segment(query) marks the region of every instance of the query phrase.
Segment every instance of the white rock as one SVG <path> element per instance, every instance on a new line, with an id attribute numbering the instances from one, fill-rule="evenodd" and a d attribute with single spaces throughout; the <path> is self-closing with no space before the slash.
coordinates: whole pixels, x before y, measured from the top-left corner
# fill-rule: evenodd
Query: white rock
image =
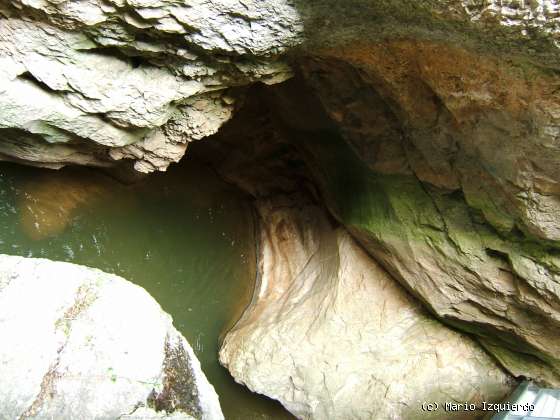
<path id="1" fill-rule="evenodd" d="M 217 395 L 202 373 L 200 365 L 188 343 L 173 326 L 171 318 L 145 290 L 119 277 L 94 269 L 67 263 L 0 255 L 0 366 L 0 405 L 4 418 L 111 419 L 124 418 L 223 419 Z M 161 407 L 169 409 L 167 413 Z"/>
<path id="2" fill-rule="evenodd" d="M 137 171 L 164 170 L 183 156 L 187 142 L 212 135 L 231 115 L 232 106 L 218 106 L 216 99 L 225 89 L 258 81 L 277 84 L 291 75 L 290 67 L 273 56 L 300 41 L 303 29 L 295 9 L 285 0 L 279 2 L 243 1 L 192 1 L 187 4 L 170 0 L 138 1 L 117 1 L 83 0 L 71 2 L 52 0 L 15 0 L 0 7 L 0 141 L 4 139 L 3 130 L 18 130 L 28 146 L 27 136 L 34 135 L 35 144 L 42 139 L 45 143 L 40 152 L 30 152 L 33 158 L 25 159 L 21 146 L 4 145 L 0 159 L 10 160 L 19 159 L 33 165 L 59 167 L 69 163 L 99 165 L 115 164 L 112 159 L 134 159 Z M 166 124 L 183 117 L 181 136 L 167 137 Z M 54 143 L 66 143 L 74 152 L 59 160 Z M 215 103 L 202 109 L 198 106 L 203 101 Z M 155 138 L 158 146 L 153 148 Z"/>
<path id="3" fill-rule="evenodd" d="M 491 0 L 483 2 L 468 0 L 460 0 L 464 9 L 469 15 L 472 21 L 484 21 L 497 22 L 501 25 L 511 27 L 519 28 L 525 36 L 528 29 L 539 29 L 549 35 L 558 37 L 560 33 L 560 3 L 556 0 Z M 560 47 L 560 43 L 555 41 L 556 46 Z"/>

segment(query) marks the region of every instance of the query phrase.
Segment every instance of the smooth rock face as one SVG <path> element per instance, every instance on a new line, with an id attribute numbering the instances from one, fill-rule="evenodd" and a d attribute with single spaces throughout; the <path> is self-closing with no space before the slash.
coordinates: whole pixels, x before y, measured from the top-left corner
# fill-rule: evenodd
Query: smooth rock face
<path id="1" fill-rule="evenodd" d="M 67 263 L 0 255 L 0 334 L 2 341 L 0 348 L 0 407 L 5 418 L 54 418 L 115 419 L 120 418 L 223 419 L 216 392 L 206 379 L 190 346 L 172 325 L 172 320 L 145 290 L 118 277 L 93 269 Z"/>
<path id="2" fill-rule="evenodd" d="M 491 352 L 510 373 L 555 386 L 560 383 L 560 337 L 558 333 L 560 314 L 560 263 L 557 252 L 544 241 L 532 241 L 520 234 L 506 235 L 493 229 L 481 214 L 472 209 L 462 193 L 421 181 L 413 173 L 401 144 L 391 144 L 391 125 L 386 123 L 391 111 L 373 90 L 356 84 L 357 72 L 340 63 L 331 63 L 329 68 L 311 76 L 319 78 L 329 74 L 331 86 L 340 87 L 337 103 L 342 113 L 321 114 L 322 105 L 299 77 L 262 91 L 255 104 L 248 103 L 211 141 L 198 144 L 193 153 L 202 148 L 209 149 L 219 173 L 256 197 L 269 197 L 280 192 L 309 188 L 314 196 L 326 203 L 331 213 L 390 274 L 442 321 L 471 334 Z M 359 110 L 363 120 L 352 120 Z"/>
<path id="3" fill-rule="evenodd" d="M 469 338 L 451 330 L 426 314 L 388 274 L 363 251 L 343 229 L 332 227 L 323 211 L 298 194 L 259 201 L 257 205 L 261 220 L 260 269 L 259 283 L 252 303 L 240 321 L 226 337 L 219 358 L 236 379 L 253 390 L 277 399 L 298 418 L 333 419 L 364 419 L 465 418 L 465 412 L 453 414 L 442 410 L 432 413 L 423 412 L 420 405 L 425 401 L 463 401 L 475 402 L 500 400 L 510 389 L 509 378 L 479 346 Z"/>
<path id="4" fill-rule="evenodd" d="M 183 156 L 187 143 L 211 135 L 231 116 L 233 99 L 223 94 L 226 88 L 256 81 L 271 83 L 283 80 L 290 74 L 290 68 L 270 55 L 280 53 L 297 40 L 301 31 L 301 24 L 294 9 L 283 2 L 220 2 L 198 1 L 183 5 L 173 1 L 129 2 L 92 0 L 75 2 L 17 0 L 0 5 L 0 140 L 0 152 L 4 158 L 42 166 L 59 167 L 70 163 L 107 166 L 122 158 L 132 159 L 136 170 L 143 172 L 162 170 Z"/>

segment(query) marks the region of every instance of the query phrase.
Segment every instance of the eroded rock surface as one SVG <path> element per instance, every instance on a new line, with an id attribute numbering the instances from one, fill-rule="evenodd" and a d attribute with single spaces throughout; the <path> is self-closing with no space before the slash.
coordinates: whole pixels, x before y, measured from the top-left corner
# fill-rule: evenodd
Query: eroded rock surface
<path id="1" fill-rule="evenodd" d="M 368 76 L 364 68 L 350 66 L 344 62 L 318 59 L 307 67 L 303 76 L 315 89 L 305 91 L 305 84 L 291 83 L 273 88 L 277 113 L 293 131 L 284 132 L 282 141 L 298 148 L 313 181 L 333 213 L 385 268 L 442 320 L 476 335 L 512 373 L 552 384 L 560 382 L 559 328 L 560 308 L 558 241 L 540 238 L 529 232 L 528 225 L 537 225 L 552 235 L 559 224 L 560 211 L 542 205 L 532 183 L 545 177 L 541 171 L 548 170 L 547 180 L 558 184 L 557 169 L 550 159 L 556 159 L 557 148 L 539 147 L 542 137 L 554 133 L 536 130 L 533 137 L 514 136 L 514 130 L 519 127 L 516 118 L 531 118 L 531 108 L 524 112 L 521 103 L 510 100 L 501 105 L 490 101 L 487 109 L 467 98 L 464 103 L 465 121 L 446 122 L 447 118 L 438 118 L 421 130 L 413 125 L 430 115 L 431 103 L 436 114 L 449 112 L 433 101 L 434 96 L 424 91 L 416 73 L 397 76 L 397 71 L 376 74 L 388 78 L 400 78 L 393 86 L 401 94 L 405 88 L 411 95 L 388 97 L 378 84 L 379 78 Z M 330 118 L 321 120 L 316 112 L 313 125 L 306 131 L 301 116 L 311 107 L 326 109 Z M 503 112 L 504 124 L 499 131 L 491 121 L 493 113 Z M 510 175 L 525 182 L 526 192 L 504 178 Z M 522 162 L 542 159 L 542 165 L 528 171 Z M 468 79 L 458 77 L 464 69 L 456 66 L 448 72 L 457 75 L 458 85 Z M 296 91 L 315 99 L 299 102 L 293 100 Z M 368 59 L 383 61 L 380 51 L 370 55 Z M 543 196 L 552 203 L 559 198 L 552 192 Z M 507 104 L 519 108 L 516 114 L 508 114 Z M 439 148 L 446 140 L 455 145 L 451 149 Z M 415 145 L 417 140 L 428 148 L 421 153 Z M 496 221 L 503 223 L 511 221 L 510 227 L 500 228 Z M 513 201 L 501 200 L 503 194 L 510 194 Z M 530 219 L 522 219 L 523 212 L 533 214 Z M 487 160 L 479 155 L 483 149 L 488 152 Z M 424 50 L 418 45 L 412 57 Z M 430 162 L 442 164 L 436 169 L 431 168 Z M 540 215 L 526 207 L 541 209 Z M 498 78 L 495 83 L 484 85 L 498 88 Z M 399 107 L 409 106 L 410 115 Z M 472 134 L 481 129 L 485 135 Z"/>
<path id="2" fill-rule="evenodd" d="M 319 60 L 309 64 L 307 74 L 316 86 L 325 106 L 340 125 L 346 137 L 372 169 L 388 173 L 407 170 L 424 182 L 449 190 L 462 190 L 470 206 L 483 214 L 487 221 L 499 231 L 508 233 L 517 228 L 535 238 L 552 241 L 560 241 L 560 174 L 557 163 L 560 158 L 560 96 L 557 91 L 558 77 L 547 70 L 525 63 L 513 62 L 438 43 L 402 41 L 385 44 L 366 44 L 350 49 L 327 52 L 338 64 L 331 81 L 314 76 L 333 66 L 333 62 Z M 388 167 L 387 156 L 377 151 L 392 148 L 402 161 L 398 168 Z"/>
<path id="3" fill-rule="evenodd" d="M 234 98 L 227 89 L 257 82 L 273 83 L 287 79 L 292 72 L 280 56 L 289 51 L 303 56 L 324 55 L 324 50 L 332 49 L 351 62 L 355 43 L 421 39 L 432 42 L 442 41 L 471 47 L 520 55 L 558 66 L 557 52 L 560 29 L 559 6 L 557 0 L 483 2 L 460 0 L 433 0 L 413 3 L 401 0 L 374 2 L 364 0 L 307 2 L 303 1 L 245 1 L 199 0 L 185 3 L 168 0 L 140 1 L 110 0 L 57 1 L 53 0 L 9 0 L 0 5 L 0 139 L 0 157 L 6 159 L 55 168 L 70 164 L 109 166 L 122 159 L 131 160 L 139 172 L 162 170 L 183 156 L 188 143 L 214 133 L 232 115 Z"/>
<path id="4" fill-rule="evenodd" d="M 558 385 L 560 376 L 558 332 L 560 316 L 560 263 L 558 259 L 560 215 L 560 174 L 557 163 L 560 159 L 558 110 L 560 98 L 556 91 L 557 77 L 545 70 L 493 58 L 442 45 L 417 42 L 399 42 L 386 45 L 368 45 L 334 54 L 335 60 L 319 58 L 305 67 L 305 76 L 315 90 L 332 121 L 353 150 L 327 146 L 332 135 L 326 133 L 322 141 L 316 139 L 308 149 L 321 163 L 313 170 L 326 195 L 333 199 L 331 208 L 387 269 L 441 318 L 506 349 L 492 351 L 514 372 Z M 335 76 L 330 80 L 324 76 L 326 69 Z M 510 351 L 517 352 L 521 359 L 516 362 Z"/>
<path id="5" fill-rule="evenodd" d="M 259 201 L 257 205 L 261 222 L 261 235 L 258 284 L 253 301 L 241 320 L 227 336 L 220 352 L 220 359 L 236 379 L 253 390 L 277 399 L 299 418 L 332 419 L 362 419 L 465 418 L 465 412 L 455 414 L 443 411 L 428 413 L 421 411 L 422 401 L 464 401 L 475 402 L 500 400 L 510 389 L 509 376 L 470 338 L 451 330 L 426 314 L 388 274 L 363 251 L 344 229 L 333 227 L 322 210 L 298 194 Z"/>
<path id="6" fill-rule="evenodd" d="M 223 419 L 217 395 L 205 377 L 191 347 L 173 326 L 171 319 L 145 290 L 118 277 L 97 270 L 67 263 L 0 255 L 0 334 L 2 338 L 0 349 L 0 405 L 5 418 L 62 418 L 115 419 L 120 418 Z"/>
<path id="7" fill-rule="evenodd" d="M 254 93 L 260 100 L 245 107 L 217 136 L 193 149 L 193 154 L 204 147 L 220 173 L 256 197 L 266 197 L 307 189 L 320 201 L 325 202 L 334 216 L 358 239 L 370 255 L 438 317 L 447 324 L 472 334 L 515 376 L 522 376 L 553 385 L 559 383 L 558 324 L 559 317 L 558 254 L 544 242 L 529 240 L 521 234 L 508 235 L 496 231 L 483 216 L 470 206 L 461 191 L 453 191 L 419 180 L 408 164 L 407 155 L 398 147 L 371 147 L 379 161 L 365 161 L 366 154 L 357 154 L 359 144 L 345 143 L 346 130 L 356 133 L 361 125 L 351 126 L 348 120 L 340 131 L 336 115 L 326 118 L 314 93 L 295 80 Z M 380 121 L 388 110 L 370 96 L 370 116 Z M 354 97 L 361 100 L 372 92 L 365 90 Z M 372 143 L 384 137 L 371 135 Z M 379 123 L 381 132 L 389 126 Z M 347 80 L 341 77 L 337 80 L 343 85 Z M 254 123 L 250 129 L 247 120 Z"/>
<path id="8" fill-rule="evenodd" d="M 283 2 L 219 2 L 201 1 L 188 5 L 166 0 L 151 2 L 99 1 L 95 0 L 75 2 L 13 0 L 1 5 L 0 46 L 0 152 L 5 158 L 50 167 L 59 167 L 69 163 L 106 166 L 119 159 L 133 159 L 136 170 L 143 172 L 162 170 L 183 156 L 188 142 L 213 134 L 231 116 L 233 99 L 225 93 L 225 89 L 257 81 L 272 83 L 283 80 L 290 74 L 289 68 L 272 55 L 282 52 L 300 37 L 301 26 L 294 8 Z"/>
<path id="9" fill-rule="evenodd" d="M 257 111 L 211 140 L 230 136 L 228 148 L 215 148 L 212 162 L 224 176 L 258 199 L 305 190 L 327 205 L 331 213 L 387 271 L 440 320 L 474 335 L 514 376 L 526 376 L 549 384 L 560 385 L 560 260 L 560 183 L 559 4 L 557 0 L 511 1 L 430 0 L 414 2 L 401 0 L 242 1 L 200 0 L 187 4 L 170 1 L 97 1 L 14 0 L 0 7 L 0 157 L 55 168 L 70 163 L 110 167 L 118 160 L 131 160 L 138 171 L 162 170 L 182 157 L 189 142 L 214 134 L 232 115 L 244 96 L 241 87 L 259 81 L 275 84 L 292 74 L 280 56 L 286 52 L 300 77 L 290 93 L 275 91 L 273 119 Z M 331 411 L 326 398 L 317 403 L 311 396 L 319 386 L 312 375 L 301 383 L 287 385 L 277 394 L 294 412 L 320 416 Z M 228 362 L 250 386 L 264 391 L 267 374 L 277 388 L 284 378 L 263 358 L 251 375 L 244 364 L 237 365 L 232 356 Z M 280 311 L 285 305 L 294 313 L 309 311 L 308 303 L 328 295 L 328 289 L 300 301 L 281 286 L 274 297 L 288 302 L 278 310 L 279 327 L 290 316 Z M 348 240 L 330 232 L 329 247 L 347 258 Z M 343 296 L 344 270 L 333 266 L 329 285 Z M 259 338 L 273 337 L 282 343 L 292 330 L 271 328 L 265 332 Z M 310 349 L 294 378 L 313 360 Z M 227 353 L 234 354 L 244 343 L 231 341 Z M 294 256 L 312 251 L 294 245 Z M 317 273 L 303 270 L 312 280 L 321 276 Z M 279 347 L 277 359 L 289 354 Z M 292 396 L 286 389 L 304 390 Z M 238 353 L 235 360 L 251 360 Z M 292 261 L 297 274 L 299 260 Z"/>

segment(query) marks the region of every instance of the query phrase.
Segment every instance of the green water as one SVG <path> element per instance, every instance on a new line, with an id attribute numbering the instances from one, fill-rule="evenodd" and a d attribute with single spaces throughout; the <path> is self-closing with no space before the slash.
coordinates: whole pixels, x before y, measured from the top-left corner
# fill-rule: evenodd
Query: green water
<path id="1" fill-rule="evenodd" d="M 218 179 L 211 170 L 191 161 L 163 173 L 129 187 L 89 169 L 40 170 L 8 164 L 0 164 L 0 253 L 65 261 L 95 267 L 121 276 L 145 288 L 174 319 L 174 324 L 190 342 L 200 361 L 206 375 L 218 393 L 226 419 L 292 419 L 277 403 L 252 393 L 234 382 L 225 369 L 218 364 L 217 355 L 220 336 L 235 322 L 250 299 L 255 278 L 254 231 L 251 209 L 246 198 Z"/>

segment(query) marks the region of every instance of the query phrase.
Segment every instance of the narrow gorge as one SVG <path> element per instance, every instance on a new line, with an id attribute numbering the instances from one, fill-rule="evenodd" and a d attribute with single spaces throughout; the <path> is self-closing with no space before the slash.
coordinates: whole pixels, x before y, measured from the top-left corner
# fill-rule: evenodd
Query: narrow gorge
<path id="1" fill-rule="evenodd" d="M 0 418 L 121 419 L 472 419 L 492 415 L 481 410 L 483 403 L 504 402 L 524 379 L 544 388 L 560 388 L 560 4 L 555 0 L 427 0 L 419 3 L 402 0 L 232 0 L 8 0 L 0 2 L 0 337 Z M 477 410 L 425 410 L 427 402 L 475 404 Z"/>

